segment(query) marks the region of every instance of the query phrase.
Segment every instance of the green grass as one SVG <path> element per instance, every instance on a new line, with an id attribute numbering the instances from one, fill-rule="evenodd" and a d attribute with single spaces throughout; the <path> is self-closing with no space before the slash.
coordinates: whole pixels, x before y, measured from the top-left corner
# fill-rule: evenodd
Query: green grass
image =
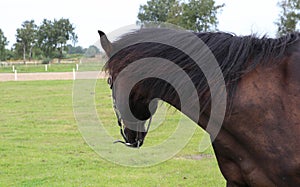
<path id="1" fill-rule="evenodd" d="M 198 128 L 188 145 L 177 155 L 171 159 L 155 166 L 140 168 L 125 167 L 110 162 L 103 159 L 86 144 L 78 130 L 76 122 L 74 118 L 72 104 L 72 81 L 33 81 L 31 82 L 0 82 L 0 89 L 0 178 L 0 186 L 214 186 L 225 186 L 225 182 L 219 170 L 211 147 L 203 153 L 198 153 L 198 145 L 203 132 Z M 99 80 L 97 84 L 96 97 L 98 114 L 103 121 L 108 132 L 117 138 L 120 138 L 115 116 L 112 115 L 110 92 L 105 80 Z M 166 122 L 148 135 L 145 143 L 146 147 L 164 140 L 168 135 L 168 131 L 172 130 L 172 124 L 180 115 L 172 108 L 167 111 L 168 115 Z M 204 155 L 201 160 L 188 159 L 190 155 Z"/>
<path id="2" fill-rule="evenodd" d="M 27 64 L 29 65 L 20 64 L 14 65 L 18 73 L 27 73 L 46 72 L 72 72 L 74 67 L 75 70 L 76 68 L 76 64 L 72 63 L 68 64 L 64 64 L 63 63 L 59 64 L 55 64 L 47 65 L 47 71 L 45 71 L 45 65 L 43 64 Z M 87 66 L 92 67 L 90 66 L 95 66 L 94 70 L 95 69 L 98 70 L 98 71 L 102 69 L 103 65 L 103 63 L 97 63 L 93 64 L 89 63 L 88 65 L 86 64 L 79 64 L 79 68 L 81 71 L 81 67 L 85 67 Z M 0 66 L 0 73 L 13 73 L 13 67 L 11 66 Z"/>

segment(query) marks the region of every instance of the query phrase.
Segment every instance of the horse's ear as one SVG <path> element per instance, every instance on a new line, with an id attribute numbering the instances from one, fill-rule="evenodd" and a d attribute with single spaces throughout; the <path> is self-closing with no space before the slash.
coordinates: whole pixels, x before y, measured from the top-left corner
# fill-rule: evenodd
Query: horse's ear
<path id="1" fill-rule="evenodd" d="M 106 53 L 108 57 L 112 57 L 111 56 L 113 49 L 112 43 L 109 41 L 105 33 L 99 30 L 98 31 L 98 32 L 100 36 L 100 42 L 102 47 Z"/>

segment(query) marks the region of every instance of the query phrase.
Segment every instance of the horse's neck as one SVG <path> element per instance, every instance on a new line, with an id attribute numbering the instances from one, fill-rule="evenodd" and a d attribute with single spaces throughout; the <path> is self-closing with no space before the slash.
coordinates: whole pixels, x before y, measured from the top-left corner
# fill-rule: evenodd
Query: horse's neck
<path id="1" fill-rule="evenodd" d="M 175 93 L 173 94 L 169 95 L 163 94 L 165 95 L 160 95 L 159 98 L 168 103 L 180 111 L 201 127 L 204 129 L 205 129 L 208 123 L 209 118 L 210 114 L 210 107 L 209 107 L 200 114 L 200 107 L 201 101 L 199 101 L 199 105 L 195 100 L 196 97 L 189 97 L 185 99 L 185 101 L 180 100 L 178 95 Z M 201 98 L 201 99 L 205 100 L 205 98 Z"/>

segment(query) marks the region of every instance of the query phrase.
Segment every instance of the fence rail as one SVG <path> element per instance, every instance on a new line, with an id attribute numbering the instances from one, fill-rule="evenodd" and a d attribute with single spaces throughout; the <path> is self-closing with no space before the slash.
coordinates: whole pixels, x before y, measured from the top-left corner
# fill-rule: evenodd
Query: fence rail
<path id="1" fill-rule="evenodd" d="M 73 72 L 62 72 L 42 73 L 19 73 L 16 71 L 13 73 L 0 73 L 0 81 L 23 81 L 42 80 L 66 80 L 85 79 L 91 79 L 98 78 L 96 79 L 106 78 L 107 76 L 105 72 L 93 71 L 85 71 L 79 72 L 74 70 Z"/>

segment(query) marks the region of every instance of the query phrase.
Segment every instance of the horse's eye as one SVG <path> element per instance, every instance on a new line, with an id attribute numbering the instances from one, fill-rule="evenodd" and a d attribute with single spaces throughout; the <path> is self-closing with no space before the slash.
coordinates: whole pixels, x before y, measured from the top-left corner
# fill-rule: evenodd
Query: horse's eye
<path id="1" fill-rule="evenodd" d="M 112 77 L 111 76 L 107 79 L 107 83 L 111 86 L 109 87 L 112 88 Z"/>

